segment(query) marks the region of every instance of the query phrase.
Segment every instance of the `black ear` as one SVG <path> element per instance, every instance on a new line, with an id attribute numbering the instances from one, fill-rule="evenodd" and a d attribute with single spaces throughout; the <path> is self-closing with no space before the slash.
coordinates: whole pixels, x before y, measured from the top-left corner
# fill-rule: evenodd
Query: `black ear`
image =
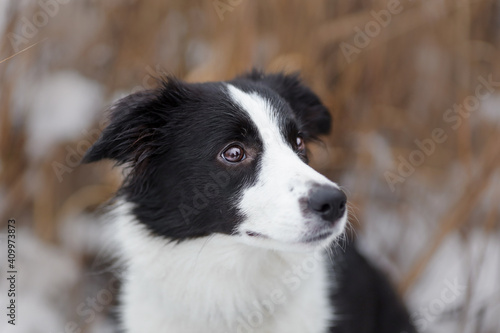
<path id="1" fill-rule="evenodd" d="M 157 89 L 138 92 L 121 99 L 110 108 L 110 123 L 103 131 L 99 138 L 83 157 L 82 163 L 89 163 L 105 159 L 115 160 L 117 164 L 132 163 L 136 166 L 156 154 L 161 154 L 168 148 L 164 140 L 167 133 L 166 125 L 171 117 L 171 110 L 181 103 L 186 93 L 185 84 L 173 78 L 160 79 L 160 85 Z"/>
<path id="2" fill-rule="evenodd" d="M 313 136 L 328 134 L 331 128 L 331 116 L 328 110 L 322 103 L 316 94 L 303 84 L 298 74 L 286 74 L 282 73 L 270 74 L 265 74 L 257 70 L 253 70 L 242 77 L 253 81 L 262 83 L 275 91 L 288 102 L 295 114 L 304 125 L 309 134 Z"/>

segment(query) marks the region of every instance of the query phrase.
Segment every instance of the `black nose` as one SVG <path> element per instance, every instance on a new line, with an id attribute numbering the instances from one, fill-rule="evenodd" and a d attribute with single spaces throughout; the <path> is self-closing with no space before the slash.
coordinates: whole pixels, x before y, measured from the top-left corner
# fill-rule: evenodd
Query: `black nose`
<path id="1" fill-rule="evenodd" d="M 309 207 L 312 212 L 320 216 L 324 221 L 334 222 L 343 216 L 346 210 L 346 203 L 347 199 L 345 194 L 341 191 L 336 188 L 330 187 L 321 187 L 315 190 L 310 194 L 308 202 Z"/>

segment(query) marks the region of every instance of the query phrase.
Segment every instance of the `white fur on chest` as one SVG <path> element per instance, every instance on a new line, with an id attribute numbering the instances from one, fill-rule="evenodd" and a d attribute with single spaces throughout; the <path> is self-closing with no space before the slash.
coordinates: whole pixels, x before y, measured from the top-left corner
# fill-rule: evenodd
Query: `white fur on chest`
<path id="1" fill-rule="evenodd" d="M 126 333 L 160 333 L 164 332 L 189 333 L 247 333 L 251 332 L 288 333 L 326 333 L 334 316 L 328 300 L 330 282 L 326 268 L 324 255 L 320 252 L 312 253 L 290 253 L 265 250 L 238 243 L 231 236 L 219 235 L 176 243 L 169 243 L 165 240 L 151 235 L 129 215 L 119 214 L 113 226 L 114 237 L 127 267 L 122 295 L 122 322 Z M 119 211 L 127 211 L 127 205 L 123 205 Z"/>

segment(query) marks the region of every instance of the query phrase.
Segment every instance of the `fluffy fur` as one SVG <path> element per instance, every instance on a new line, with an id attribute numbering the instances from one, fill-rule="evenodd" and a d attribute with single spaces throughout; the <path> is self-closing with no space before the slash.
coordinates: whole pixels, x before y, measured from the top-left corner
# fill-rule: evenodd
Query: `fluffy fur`
<path id="1" fill-rule="evenodd" d="M 345 254 L 327 256 L 327 250 L 342 233 L 347 219 L 346 198 L 338 186 L 307 165 L 307 152 L 303 143 L 330 131 L 330 115 L 317 96 L 294 75 L 274 74 L 268 75 L 255 71 L 230 81 L 190 84 L 171 78 L 165 79 L 158 89 L 134 94 L 122 99 L 112 108 L 110 124 L 84 158 L 84 162 L 112 159 L 126 166 L 129 172 L 119 193 L 111 227 L 121 255 L 128 267 L 122 298 L 122 321 L 125 332 L 219 333 L 224 332 L 315 333 L 338 332 L 413 332 L 406 312 L 384 278 L 349 246 Z M 350 278 L 357 281 L 358 285 L 350 286 Z"/>

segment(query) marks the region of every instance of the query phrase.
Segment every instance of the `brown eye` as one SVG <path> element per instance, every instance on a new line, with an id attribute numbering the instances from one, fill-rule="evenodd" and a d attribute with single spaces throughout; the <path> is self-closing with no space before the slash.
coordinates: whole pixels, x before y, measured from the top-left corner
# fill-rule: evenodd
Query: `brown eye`
<path id="1" fill-rule="evenodd" d="M 298 137 L 297 135 L 296 142 L 296 146 L 297 150 L 303 151 L 304 149 L 305 151 L 305 143 L 303 137 L 299 135 Z"/>
<path id="2" fill-rule="evenodd" d="M 240 162 L 245 158 L 245 154 L 244 150 L 241 146 L 237 145 L 232 145 L 227 148 L 227 149 L 223 151 L 222 156 L 226 161 L 232 163 L 236 163 Z"/>

